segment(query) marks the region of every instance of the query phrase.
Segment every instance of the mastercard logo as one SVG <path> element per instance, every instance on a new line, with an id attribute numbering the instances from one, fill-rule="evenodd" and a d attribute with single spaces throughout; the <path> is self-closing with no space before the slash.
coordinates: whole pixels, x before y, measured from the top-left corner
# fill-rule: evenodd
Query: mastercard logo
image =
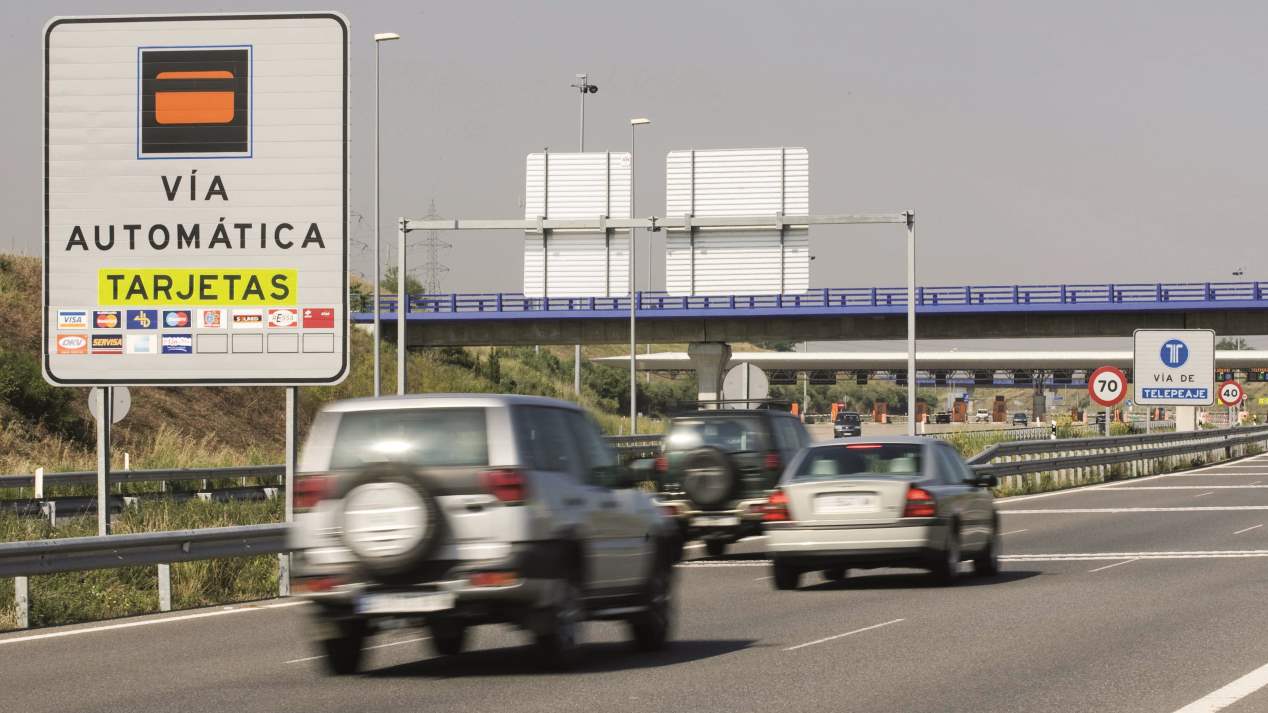
<path id="1" fill-rule="evenodd" d="M 191 317 L 189 311 L 170 311 L 164 313 L 164 325 L 167 327 L 184 327 L 189 325 L 191 321 Z"/>
<path id="2" fill-rule="evenodd" d="M 94 314 L 94 323 L 96 328 L 105 329 L 110 329 L 117 328 L 121 323 L 121 316 L 119 312 L 115 311 L 96 311 Z"/>

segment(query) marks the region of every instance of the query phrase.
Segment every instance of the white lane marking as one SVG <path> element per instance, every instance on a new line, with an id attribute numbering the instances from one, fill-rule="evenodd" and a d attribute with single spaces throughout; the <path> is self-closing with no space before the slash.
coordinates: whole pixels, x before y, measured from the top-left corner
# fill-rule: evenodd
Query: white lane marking
<path id="1" fill-rule="evenodd" d="M 1001 536 L 1011 535 L 1013 534 L 1017 534 L 1028 531 L 1027 527 L 1022 529 L 1019 529 L 1000 533 Z"/>
<path id="2" fill-rule="evenodd" d="M 1002 555 L 1001 560 L 1019 562 L 1040 561 L 1083 561 L 1141 559 L 1204 559 L 1227 558 L 1259 558 L 1268 557 L 1268 549 L 1252 550 L 1177 551 L 1139 552 L 1071 553 L 1049 553 Z"/>
<path id="3" fill-rule="evenodd" d="M 1263 527 L 1263 523 L 1257 524 L 1243 529 L 1235 532 L 1232 534 L 1237 535 L 1257 529 Z"/>
<path id="4" fill-rule="evenodd" d="M 1268 663 L 1236 680 L 1179 709 L 1174 713 L 1215 713 L 1253 694 L 1268 684 Z"/>
<path id="5" fill-rule="evenodd" d="M 773 579 L 773 576 L 762 576 L 764 577 L 760 577 L 754 578 L 753 582 L 754 581 L 763 581 Z"/>
<path id="6" fill-rule="evenodd" d="M 1000 510 L 999 514 L 1088 514 L 1107 513 L 1112 514 L 1133 513 L 1168 512 L 1192 512 L 1249 511 L 1268 510 L 1268 505 L 1232 505 L 1228 506 L 1169 506 L 1147 507 L 1107 507 L 1032 509 Z"/>
<path id="7" fill-rule="evenodd" d="M 1089 573 L 1093 573 L 1105 570 L 1137 561 L 1142 558 L 1138 557 L 1096 568 L 1088 571 Z"/>
<path id="8" fill-rule="evenodd" d="M 861 628 L 851 631 L 789 647 L 784 649 L 784 651 L 791 651 L 839 639 L 845 637 L 905 621 L 905 619 L 900 618 L 894 620 Z"/>
<path id="9" fill-rule="evenodd" d="M 1202 497 L 1208 495 L 1213 494 L 1214 491 L 1208 491 L 1196 495 L 1194 496 L 1195 498 Z"/>
<path id="10" fill-rule="evenodd" d="M 375 650 L 418 642 L 427 640 L 432 638 L 428 636 L 420 637 L 371 646 L 363 647 L 363 651 Z M 283 663 L 290 664 L 310 661 L 323 658 L 325 656 L 320 655 L 288 660 Z"/>
<path id="11" fill-rule="evenodd" d="M 766 539 L 766 535 L 758 535 L 756 536 L 749 536 L 739 539 L 738 542 L 742 542 L 756 540 L 761 540 Z"/>
<path id="12" fill-rule="evenodd" d="M 1107 492 L 1126 493 L 1137 491 L 1193 490 L 1245 489 L 1268 489 L 1267 485 L 1259 485 L 1258 482 L 1247 485 L 1183 485 L 1161 486 L 1118 487 L 1106 490 Z"/>
<path id="13" fill-rule="evenodd" d="M 674 566 L 681 568 L 699 568 L 722 567 L 738 567 L 769 566 L 771 561 L 767 558 L 762 560 L 713 561 L 705 560 L 701 560 L 686 562 L 681 562 Z"/>
<path id="14" fill-rule="evenodd" d="M 1253 486 L 1256 486 L 1263 482 L 1262 481 L 1263 480 L 1258 481 L 1255 481 L 1249 485 Z"/>
<path id="15" fill-rule="evenodd" d="M 695 543 L 693 544 L 685 545 L 682 549 L 694 549 L 706 547 L 704 543 Z"/>
<path id="16" fill-rule="evenodd" d="M 183 621 L 241 613 L 298 606 L 307 603 L 301 599 L 260 605 L 235 605 L 212 611 L 136 621 L 132 621 L 106 625 L 37 634 L 5 639 L 0 639 L 0 645 L 46 639 L 66 637 L 97 632 L 132 628 L 179 621 Z"/>

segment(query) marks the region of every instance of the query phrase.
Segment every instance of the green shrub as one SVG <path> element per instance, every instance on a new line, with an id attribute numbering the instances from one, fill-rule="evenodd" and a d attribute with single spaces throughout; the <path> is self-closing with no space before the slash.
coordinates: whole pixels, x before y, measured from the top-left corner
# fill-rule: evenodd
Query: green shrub
<path id="1" fill-rule="evenodd" d="M 77 390 L 51 386 L 45 381 L 37 358 L 29 354 L 0 349 L 0 400 L 10 406 L 13 411 L 55 433 L 72 438 L 82 438 L 86 432 L 85 425 L 74 410 L 73 403 Z"/>

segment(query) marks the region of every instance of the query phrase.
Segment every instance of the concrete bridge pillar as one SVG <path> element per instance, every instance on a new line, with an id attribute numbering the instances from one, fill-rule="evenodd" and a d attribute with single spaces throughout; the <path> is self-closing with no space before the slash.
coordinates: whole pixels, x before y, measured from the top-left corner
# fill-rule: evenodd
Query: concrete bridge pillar
<path id="1" fill-rule="evenodd" d="M 1197 408 L 1192 406 L 1176 406 L 1175 410 L 1176 432 L 1192 432 L 1198 430 L 1197 417 L 1198 415 Z"/>
<path id="2" fill-rule="evenodd" d="M 722 384 L 732 353 L 730 345 L 723 342 L 695 342 L 688 345 L 688 356 L 696 370 L 698 389 L 698 399 L 702 401 L 715 401 L 721 398 Z"/>
<path id="3" fill-rule="evenodd" d="M 1041 423 L 1046 420 L 1046 400 L 1043 383 L 1043 377 L 1041 373 L 1036 383 L 1032 400 L 1032 421 Z"/>

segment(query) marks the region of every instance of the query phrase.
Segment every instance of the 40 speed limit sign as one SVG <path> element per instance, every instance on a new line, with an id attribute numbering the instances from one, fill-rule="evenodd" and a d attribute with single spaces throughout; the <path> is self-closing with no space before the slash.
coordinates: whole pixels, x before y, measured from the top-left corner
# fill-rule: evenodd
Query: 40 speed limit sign
<path id="1" fill-rule="evenodd" d="M 1095 370 L 1088 378 L 1088 389 L 1091 400 L 1102 406 L 1109 407 L 1115 406 L 1127 396 L 1127 379 L 1125 374 L 1120 368 L 1109 366 L 1104 366 Z"/>
<path id="2" fill-rule="evenodd" d="M 1226 406 L 1231 407 L 1238 405 L 1242 400 L 1244 396 L 1244 391 L 1240 384 L 1235 381 L 1227 381 L 1220 385 L 1218 392 L 1218 397 L 1221 403 Z"/>

